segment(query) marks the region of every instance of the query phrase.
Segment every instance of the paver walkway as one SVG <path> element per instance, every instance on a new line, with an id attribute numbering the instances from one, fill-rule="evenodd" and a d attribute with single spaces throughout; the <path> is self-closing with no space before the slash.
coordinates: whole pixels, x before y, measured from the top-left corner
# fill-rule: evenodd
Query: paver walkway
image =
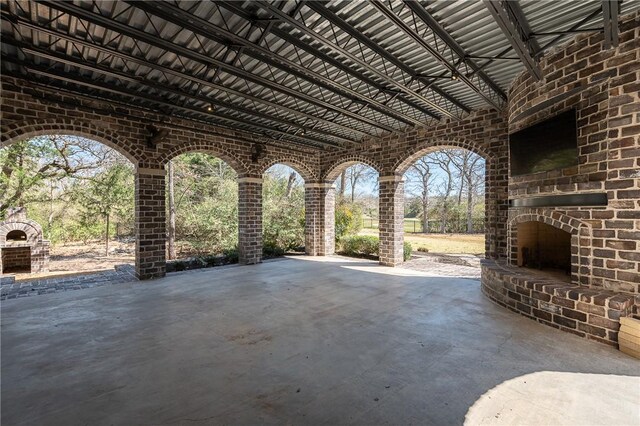
<path id="1" fill-rule="evenodd" d="M 432 276 L 441 276 L 465 278 L 480 279 L 481 275 L 480 262 L 480 257 L 472 255 L 454 254 L 436 254 L 428 253 L 424 254 L 420 253 L 413 256 L 412 259 L 402 264 L 401 268 L 424 272 Z"/>
<path id="2" fill-rule="evenodd" d="M 2 284 L 0 288 L 0 300 L 14 299 L 22 297 L 90 288 L 136 281 L 135 270 L 132 265 L 121 265 L 110 271 L 70 276 L 47 278 L 36 278 L 32 280 L 10 281 L 6 277 L 2 277 Z M 9 281 L 5 284 L 5 280 Z"/>

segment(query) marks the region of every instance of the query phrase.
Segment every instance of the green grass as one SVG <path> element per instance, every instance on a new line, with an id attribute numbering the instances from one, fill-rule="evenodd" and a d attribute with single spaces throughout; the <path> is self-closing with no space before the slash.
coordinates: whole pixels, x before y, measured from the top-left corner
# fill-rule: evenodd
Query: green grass
<path id="1" fill-rule="evenodd" d="M 404 232 L 422 232 L 422 223 L 420 219 L 404 219 Z M 378 229 L 379 224 L 378 219 L 373 219 L 365 218 L 363 221 L 363 228 L 374 230 Z"/>
<path id="2" fill-rule="evenodd" d="M 466 254 L 483 255 L 485 250 L 484 246 L 485 239 L 483 234 L 404 234 L 404 241 L 411 243 L 413 250 L 417 251 L 420 246 L 428 249 L 430 253 L 451 253 Z M 378 235 L 377 229 L 369 229 L 361 229 L 360 235 Z"/>

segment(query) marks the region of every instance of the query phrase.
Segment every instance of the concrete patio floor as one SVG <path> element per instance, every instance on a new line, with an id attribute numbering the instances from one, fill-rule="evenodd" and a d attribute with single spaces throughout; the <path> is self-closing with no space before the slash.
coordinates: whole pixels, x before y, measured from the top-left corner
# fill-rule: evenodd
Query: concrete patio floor
<path id="1" fill-rule="evenodd" d="M 173 274 L 163 279 L 13 300 L 2 302 L 1 348 L 2 378 L 2 425 L 155 425 L 208 424 L 392 424 L 574 424 L 587 421 L 591 424 L 638 424 L 640 420 L 640 362 L 615 350 L 541 325 L 494 305 L 481 294 L 478 280 L 428 276 L 418 271 L 382 267 L 373 262 L 336 257 L 320 258 L 298 257 L 251 266 L 218 268 Z"/>

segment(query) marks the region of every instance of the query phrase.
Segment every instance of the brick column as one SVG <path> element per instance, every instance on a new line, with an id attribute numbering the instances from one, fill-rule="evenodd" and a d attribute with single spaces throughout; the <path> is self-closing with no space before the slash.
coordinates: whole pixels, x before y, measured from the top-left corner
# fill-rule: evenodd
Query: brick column
<path id="1" fill-rule="evenodd" d="M 137 168 L 135 178 L 135 204 L 136 246 L 136 277 L 141 280 L 162 277 L 166 274 L 166 244 L 165 169 L 153 169 Z"/>
<path id="2" fill-rule="evenodd" d="M 404 202 L 404 181 L 402 176 L 379 176 L 379 235 L 380 239 L 379 258 L 380 264 L 387 266 L 396 266 L 403 263 L 403 240 Z"/>
<path id="3" fill-rule="evenodd" d="M 262 254 L 262 178 L 254 177 L 242 177 L 238 179 L 239 203 L 238 211 L 239 231 L 238 247 L 240 264 L 255 264 L 261 262 Z"/>
<path id="4" fill-rule="evenodd" d="M 321 256 L 334 254 L 335 250 L 335 186 L 331 183 L 322 183 L 305 183 L 305 250 L 307 255 L 316 256 Z"/>

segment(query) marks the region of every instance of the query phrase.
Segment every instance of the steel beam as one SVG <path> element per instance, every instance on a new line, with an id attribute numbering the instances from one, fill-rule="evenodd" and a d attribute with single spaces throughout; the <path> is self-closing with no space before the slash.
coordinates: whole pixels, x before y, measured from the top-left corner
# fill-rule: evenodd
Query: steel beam
<path id="1" fill-rule="evenodd" d="M 602 6 L 604 25 L 604 48 L 609 49 L 618 45 L 618 21 L 619 5 L 617 0 L 603 0 Z"/>
<path id="2" fill-rule="evenodd" d="M 214 115 L 204 111 L 200 108 L 184 105 L 178 105 L 168 100 L 145 94 L 133 93 L 129 90 L 107 83 L 89 79 L 80 75 L 67 72 L 62 73 L 51 69 L 51 67 L 39 65 L 8 56 L 2 55 L 2 61 L 16 64 L 21 66 L 31 73 L 49 78 L 53 80 L 62 81 L 102 92 L 106 92 L 136 100 L 150 103 L 154 105 L 162 107 L 169 110 L 180 110 L 189 114 L 195 113 L 201 117 L 206 116 L 206 120 L 201 120 L 213 125 L 225 127 L 234 130 L 238 130 L 227 123 L 246 127 L 243 131 L 263 136 L 270 133 L 282 135 L 289 141 L 295 143 L 301 143 L 308 146 L 320 146 L 336 148 L 338 145 L 312 138 L 303 138 L 269 127 L 265 127 L 249 121 L 219 113 Z M 104 95 L 96 98 L 108 100 Z M 313 141 L 312 145 L 304 141 Z M 163 115 L 168 112 L 160 110 Z M 254 131 L 259 128 L 262 133 Z M 148 105 L 143 107 L 152 109 Z"/>
<path id="3" fill-rule="evenodd" d="M 369 2 L 397 27 L 407 35 L 413 39 L 415 43 L 420 46 L 439 61 L 450 71 L 452 76 L 455 75 L 469 87 L 475 91 L 491 105 L 498 109 L 502 106 L 496 100 L 492 99 L 486 95 L 471 82 L 464 74 L 459 72 L 456 65 L 452 64 L 434 48 L 430 45 L 416 32 L 397 15 L 386 7 L 382 2 L 375 0 Z"/>
<path id="4" fill-rule="evenodd" d="M 308 113 L 290 108 L 286 106 L 257 97 L 213 82 L 213 78 L 204 79 L 192 74 L 170 68 L 142 58 L 123 53 L 113 48 L 100 45 L 63 33 L 51 29 L 36 25 L 21 18 L 11 17 L 15 23 L 22 27 L 63 40 L 70 43 L 89 49 L 93 49 L 107 55 L 112 55 L 130 63 L 134 63 L 189 81 L 193 81 L 204 86 L 253 101 L 275 109 L 277 109 L 334 127 L 338 128 L 344 131 L 353 133 L 363 136 L 374 136 L 370 134 L 327 120 L 318 117 Z M 7 15 L 1 14 L 0 19 L 8 19 Z M 353 142 L 357 142 L 356 140 L 345 138 Z"/>
<path id="5" fill-rule="evenodd" d="M 536 53 L 529 43 L 528 34 L 524 27 L 525 23 L 519 22 L 514 12 L 510 8 L 509 2 L 498 0 L 483 0 L 486 7 L 512 46 L 515 52 L 521 60 L 528 72 L 537 80 L 541 80 L 543 76 L 541 68 L 535 58 Z"/>
<path id="6" fill-rule="evenodd" d="M 329 21 L 337 26 L 346 33 L 357 40 L 375 53 L 379 55 L 387 61 L 393 64 L 407 74 L 411 76 L 416 76 L 415 71 L 410 68 L 396 57 L 369 38 L 325 6 L 322 2 L 314 2 L 307 2 L 308 7 Z M 429 87 L 432 92 L 450 102 L 456 107 L 465 112 L 469 112 L 471 110 L 461 102 L 457 100 L 433 85 L 434 81 L 426 81 L 425 86 Z M 425 90 L 423 87 L 417 91 Z M 418 80 L 422 80 L 418 75 Z"/>
<path id="7" fill-rule="evenodd" d="M 375 80 L 349 66 L 344 62 L 325 53 L 321 50 L 307 43 L 300 38 L 278 28 L 271 27 L 271 33 L 276 36 L 299 48 L 344 72 L 349 74 L 382 92 L 388 92 L 389 88 Z M 257 22 L 253 16 L 240 7 L 237 2 L 229 1 L 215 2 L 221 6 L 242 17 L 247 20 Z M 398 93 L 396 97 L 411 108 L 418 110 L 431 117 L 439 120 L 440 117 L 421 105 Z M 306 5 L 313 9 L 318 6 L 316 2 L 311 2 Z M 455 104 L 467 112 L 465 105 L 460 104 Z M 388 104 L 389 99 L 383 102 Z M 275 21 L 269 21 L 270 25 Z"/>
<path id="8" fill-rule="evenodd" d="M 16 46 L 21 48 L 23 52 L 55 62 L 63 63 L 72 66 L 81 68 L 132 83 L 139 84 L 149 87 L 159 92 L 167 92 L 177 96 L 189 99 L 193 101 L 198 101 L 208 104 L 213 104 L 217 107 L 221 107 L 230 110 L 234 110 L 244 114 L 275 122 L 300 129 L 304 128 L 302 125 L 255 111 L 251 111 L 223 102 L 203 96 L 187 93 L 169 86 L 153 82 L 145 79 L 139 76 L 133 75 L 96 64 L 91 64 L 84 61 L 55 52 L 49 51 L 33 46 L 25 46 L 18 42 L 7 37 L 3 37 L 3 42 Z M 314 129 L 313 132 L 337 139 L 343 142 L 347 141 L 351 143 L 357 143 L 353 141 L 346 140 L 338 135 L 327 133 L 321 130 Z M 207 112 L 208 116 L 230 120 L 235 117 L 217 112 Z M 251 126 L 255 125 L 253 121 L 238 119 L 240 123 Z M 321 144 L 327 142 L 309 135 L 307 138 Z"/>
<path id="9" fill-rule="evenodd" d="M 118 22 L 106 17 L 87 10 L 72 3 L 37 0 L 42 4 L 70 15 L 134 39 L 209 66 L 222 68 L 230 74 L 240 78 L 311 104 L 323 108 L 365 124 L 388 131 L 394 131 L 394 129 L 380 124 L 373 120 L 365 119 L 358 114 L 353 112 L 279 84 L 260 76 L 251 73 L 237 67 L 233 67 L 223 62 L 204 54 L 165 40 L 141 30 L 132 27 L 126 24 Z"/>
<path id="10" fill-rule="evenodd" d="M 465 78 L 461 80 L 473 90 L 480 95 L 490 104 L 497 107 L 495 100 L 507 101 L 507 95 L 487 74 L 480 70 L 479 66 L 475 63 L 467 52 L 457 42 L 421 4 L 415 1 L 404 0 L 404 2 L 432 32 L 440 38 L 458 57 L 458 61 L 467 66 L 481 81 L 474 82 L 466 73 L 459 73 Z M 438 60 L 447 64 L 453 65 L 445 56 L 439 55 Z"/>
<path id="11" fill-rule="evenodd" d="M 244 54 L 305 80 L 347 99 L 366 105 L 382 114 L 407 124 L 414 125 L 422 123 L 412 118 L 401 114 L 373 99 L 367 97 L 359 92 L 335 83 L 331 78 L 325 77 L 301 65 L 282 56 L 277 55 L 265 47 L 259 46 L 229 31 L 199 17 L 190 14 L 178 7 L 168 3 L 152 1 L 136 2 L 131 3 L 136 7 L 147 12 L 187 29 L 192 32 L 208 39 L 219 43 L 236 45 L 245 47 Z M 398 129 L 384 125 L 375 120 L 360 116 L 360 120 L 368 122 L 370 125 L 382 128 L 387 131 L 394 132 Z M 281 12 L 278 8 L 272 7 L 276 11 Z"/>
<path id="12" fill-rule="evenodd" d="M 254 3 L 273 15 L 271 16 L 276 16 L 284 22 L 297 30 L 319 42 L 334 52 L 342 56 L 356 64 L 362 68 L 375 75 L 382 80 L 399 91 L 414 99 L 424 103 L 440 114 L 450 117 L 454 117 L 453 113 L 446 109 L 412 89 L 394 80 L 385 73 L 381 72 L 356 56 L 347 50 L 337 45 L 315 31 L 311 30 L 301 23 L 280 11 L 269 3 L 262 1 L 257 1 Z"/>

